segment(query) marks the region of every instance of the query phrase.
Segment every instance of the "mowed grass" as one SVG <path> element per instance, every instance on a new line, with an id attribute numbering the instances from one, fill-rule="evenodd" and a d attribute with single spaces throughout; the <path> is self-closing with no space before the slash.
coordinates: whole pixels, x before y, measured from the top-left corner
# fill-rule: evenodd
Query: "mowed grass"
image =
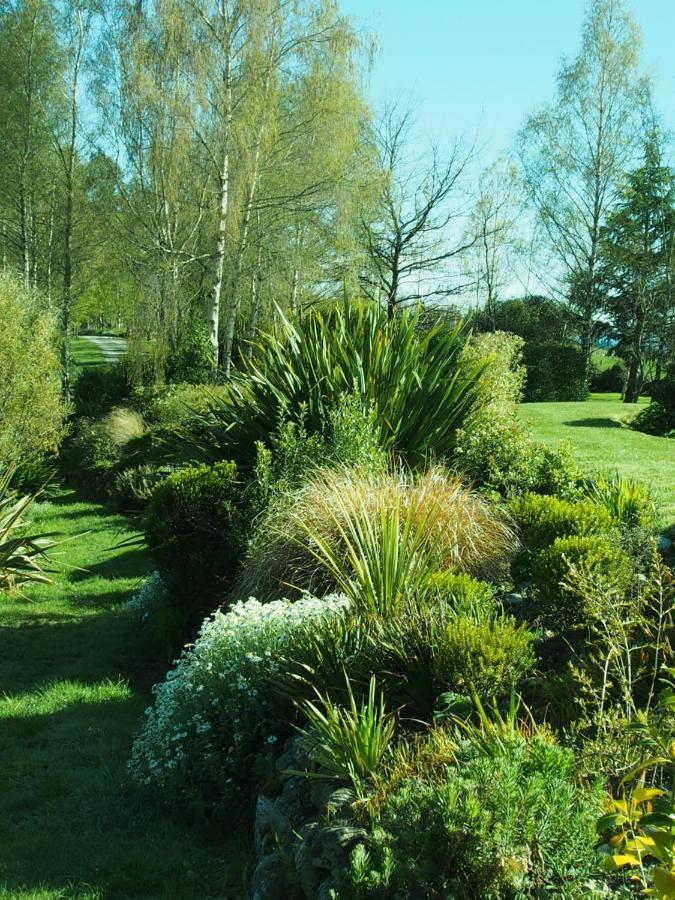
<path id="1" fill-rule="evenodd" d="M 648 401 L 643 398 L 636 407 L 622 403 L 619 394 L 593 394 L 587 402 L 537 403 L 523 404 L 520 409 L 521 418 L 530 424 L 536 438 L 556 448 L 561 442 L 571 442 L 576 460 L 585 471 L 610 473 L 617 471 L 625 477 L 641 480 L 650 486 L 660 509 L 661 523 L 666 528 L 675 524 L 675 440 L 651 436 L 630 429 L 627 424 Z"/>
<path id="2" fill-rule="evenodd" d="M 100 348 L 93 343 L 81 337 L 72 337 L 70 343 L 70 352 L 73 363 L 80 368 L 84 368 L 95 365 L 102 365 L 106 363 L 104 355 Z"/>
<path id="3" fill-rule="evenodd" d="M 64 542 L 54 555 L 56 584 L 24 589 L 30 600 L 0 598 L 0 755 L 2 840 L 0 844 L 0 898 L 177 898 L 238 898 L 247 896 L 250 857 L 247 836 L 220 837 L 203 824 L 179 820 L 135 788 L 128 779 L 126 765 L 133 737 L 150 699 L 149 686 L 162 675 L 168 664 L 154 659 L 147 638 L 123 604 L 150 567 L 143 548 L 112 548 L 131 535 L 123 518 L 68 491 L 39 508 L 34 518 L 35 529 L 62 532 Z"/>

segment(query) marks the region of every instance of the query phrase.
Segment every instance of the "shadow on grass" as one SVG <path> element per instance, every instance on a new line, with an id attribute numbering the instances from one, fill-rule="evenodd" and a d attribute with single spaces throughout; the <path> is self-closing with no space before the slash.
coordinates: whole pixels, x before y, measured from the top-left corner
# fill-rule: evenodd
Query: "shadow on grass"
<path id="1" fill-rule="evenodd" d="M 0 814 L 6 827 L 0 851 L 0 896 L 11 897 L 37 890 L 53 892 L 53 897 L 122 898 L 233 898 L 246 896 L 247 864 L 250 857 L 246 847 L 223 847 L 223 840 L 199 824 L 174 821 L 130 783 L 126 768 L 130 745 L 143 706 L 132 695 L 103 701 L 75 699 L 62 708 L 41 714 L 11 716 L 3 720 L 3 745 L 0 749 L 0 767 L 7 777 L 0 801 Z"/>
<path id="2" fill-rule="evenodd" d="M 107 549 L 111 554 L 109 558 L 72 572 L 69 580 L 74 583 L 97 577 L 102 577 L 109 580 L 133 578 L 140 579 L 147 575 L 150 569 L 147 551 L 144 546 L 130 547 L 121 553 L 114 545 Z"/>
<path id="3" fill-rule="evenodd" d="M 587 418 L 575 420 L 564 421 L 562 424 L 566 426 L 575 427 L 582 427 L 615 429 L 624 427 L 620 423 L 610 418 Z"/>

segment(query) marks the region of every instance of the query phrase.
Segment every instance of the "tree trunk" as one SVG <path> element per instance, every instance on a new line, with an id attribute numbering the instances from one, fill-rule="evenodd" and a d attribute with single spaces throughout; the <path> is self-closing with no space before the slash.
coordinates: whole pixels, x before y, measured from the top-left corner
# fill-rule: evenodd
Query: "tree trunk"
<path id="1" fill-rule="evenodd" d="M 251 304 L 247 329 L 247 344 L 245 349 L 245 353 L 248 358 L 252 358 L 253 352 L 253 342 L 255 338 L 262 300 L 262 241 L 258 240 L 255 270 L 253 276 L 251 286 Z"/>
<path id="2" fill-rule="evenodd" d="M 226 56 L 223 80 L 225 91 L 225 106 L 223 120 L 224 132 L 221 168 L 219 175 L 219 187 L 220 205 L 215 260 L 215 276 L 207 308 L 207 322 L 212 352 L 212 381 L 216 380 L 219 361 L 220 306 L 225 258 L 227 222 L 229 211 L 230 179 L 230 135 L 232 116 L 231 60 L 228 52 Z"/>

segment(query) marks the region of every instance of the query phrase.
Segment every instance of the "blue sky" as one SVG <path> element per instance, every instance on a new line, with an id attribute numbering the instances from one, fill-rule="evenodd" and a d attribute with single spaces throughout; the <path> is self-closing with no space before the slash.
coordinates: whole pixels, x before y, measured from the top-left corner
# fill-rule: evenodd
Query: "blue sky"
<path id="1" fill-rule="evenodd" d="M 341 10 L 377 34 L 378 50 L 370 86 L 371 101 L 377 106 L 388 98 L 401 97 L 416 108 L 419 130 L 442 143 L 449 143 L 457 134 L 478 135 L 487 162 L 507 149 L 524 116 L 554 95 L 556 73 L 561 56 L 576 54 L 587 0 L 411 0 L 341 0 Z M 643 63 L 655 80 L 655 100 L 667 126 L 675 131 L 675 0 L 633 0 L 631 8 L 643 32 Z"/>

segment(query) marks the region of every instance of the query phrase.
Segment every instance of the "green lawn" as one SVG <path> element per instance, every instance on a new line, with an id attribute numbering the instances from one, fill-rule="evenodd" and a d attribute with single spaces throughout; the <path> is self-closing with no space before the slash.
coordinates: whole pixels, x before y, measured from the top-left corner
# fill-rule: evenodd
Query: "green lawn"
<path id="1" fill-rule="evenodd" d="M 619 472 L 623 476 L 641 480 L 650 485 L 661 510 L 662 522 L 666 527 L 675 523 L 675 440 L 655 437 L 631 430 L 626 424 L 637 412 L 636 408 L 622 403 L 619 394 L 593 394 L 586 403 L 530 403 L 521 405 L 521 418 L 530 423 L 535 437 L 552 446 L 557 446 L 562 440 L 572 443 L 576 460 L 587 471 Z M 648 402 L 643 399 L 637 407 L 641 408 Z"/>
<path id="2" fill-rule="evenodd" d="M 249 850 L 236 836 L 223 839 L 202 825 L 176 820 L 127 781 L 126 764 L 132 739 L 149 699 L 149 687 L 168 666 L 154 660 L 145 636 L 123 604 L 149 567 L 145 552 L 138 548 L 109 549 L 130 535 L 124 518 L 69 492 L 39 507 L 34 523 L 42 531 L 61 531 L 67 538 L 57 554 L 56 584 L 25 589 L 31 600 L 2 600 L 0 607 L 0 751 L 2 840 L 0 844 L 0 898 L 195 898 L 238 898 L 247 896 Z"/>
<path id="3" fill-rule="evenodd" d="M 105 364 L 106 361 L 101 349 L 91 342 L 81 337 L 72 337 L 70 343 L 70 350 L 73 363 L 79 367 L 85 367 Z"/>

